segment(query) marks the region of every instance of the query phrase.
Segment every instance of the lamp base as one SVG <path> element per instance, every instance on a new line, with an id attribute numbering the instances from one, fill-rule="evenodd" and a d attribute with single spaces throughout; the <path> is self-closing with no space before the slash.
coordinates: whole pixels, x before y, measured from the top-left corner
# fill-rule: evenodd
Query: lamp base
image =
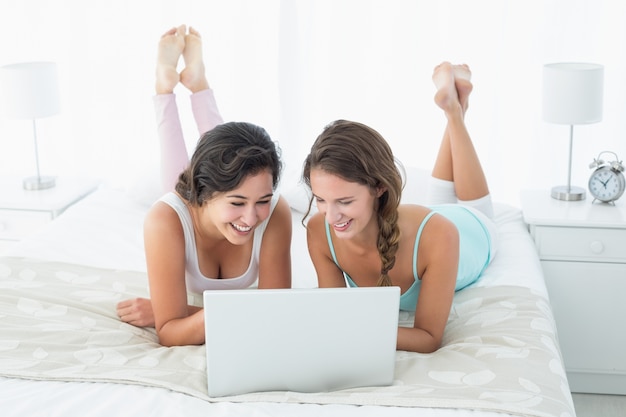
<path id="1" fill-rule="evenodd" d="M 51 188 L 55 186 L 55 177 L 28 177 L 23 180 L 23 188 L 26 190 L 40 190 L 47 189 Z"/>
<path id="2" fill-rule="evenodd" d="M 586 192 L 583 188 L 574 186 L 569 187 L 567 186 L 557 186 L 552 188 L 551 193 L 551 197 L 555 199 L 566 201 L 576 201 L 585 200 Z"/>

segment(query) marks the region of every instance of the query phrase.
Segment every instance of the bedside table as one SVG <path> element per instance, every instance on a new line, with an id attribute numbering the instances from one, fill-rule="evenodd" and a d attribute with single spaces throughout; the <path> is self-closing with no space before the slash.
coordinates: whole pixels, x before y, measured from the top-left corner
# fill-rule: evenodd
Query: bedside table
<path id="1" fill-rule="evenodd" d="M 562 201 L 551 198 L 549 190 L 527 190 L 522 192 L 521 197 L 523 215 L 537 248 L 556 321 L 559 339 L 571 392 L 614 394 L 626 395 L 626 202 L 618 200 L 615 205 L 592 203 L 591 198 L 580 201 Z"/>
<path id="2" fill-rule="evenodd" d="M 68 208 L 95 190 L 99 186 L 97 181 L 78 178 L 57 178 L 55 187 L 43 190 L 24 190 L 22 184 L 22 179 L 17 177 L 0 178 L 0 252 L 10 244 L 40 229 Z"/>

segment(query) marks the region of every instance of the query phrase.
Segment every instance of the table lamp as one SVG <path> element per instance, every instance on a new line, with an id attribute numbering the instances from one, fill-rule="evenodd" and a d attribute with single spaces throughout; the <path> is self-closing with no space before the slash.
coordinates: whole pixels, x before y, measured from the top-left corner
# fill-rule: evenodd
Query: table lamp
<path id="1" fill-rule="evenodd" d="M 570 125 L 568 177 L 567 185 L 552 187 L 551 196 L 556 199 L 570 201 L 576 201 L 585 199 L 585 188 L 571 186 L 571 175 L 573 136 L 574 125 L 595 123 L 601 121 L 603 109 L 603 89 L 604 67 L 598 64 L 588 63 L 567 62 L 546 64 L 543 68 L 543 120 L 550 123 Z"/>
<path id="2" fill-rule="evenodd" d="M 37 141 L 37 134 L 36 119 L 48 117 L 59 113 L 60 109 L 57 68 L 54 62 L 27 62 L 7 65 L 0 67 L 0 96 L 2 113 L 8 118 L 17 119 L 32 119 L 36 168 L 36 176 L 24 179 L 23 184 L 24 189 L 31 190 L 38 190 L 50 188 L 55 186 L 55 177 L 44 177 L 40 175 Z"/>

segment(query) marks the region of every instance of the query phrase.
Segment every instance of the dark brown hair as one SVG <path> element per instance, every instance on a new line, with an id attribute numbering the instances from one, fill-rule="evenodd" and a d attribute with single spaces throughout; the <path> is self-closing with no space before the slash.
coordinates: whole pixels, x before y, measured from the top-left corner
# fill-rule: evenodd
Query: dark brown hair
<path id="1" fill-rule="evenodd" d="M 180 175 L 175 188 L 179 194 L 193 205 L 199 206 L 213 197 L 215 193 L 233 190 L 248 176 L 257 174 L 265 169 L 271 172 L 273 181 L 273 189 L 277 186 L 282 166 L 280 160 L 279 150 L 266 131 L 262 127 L 246 122 L 229 122 L 218 126 L 202 135 L 198 143 L 189 165 Z"/>

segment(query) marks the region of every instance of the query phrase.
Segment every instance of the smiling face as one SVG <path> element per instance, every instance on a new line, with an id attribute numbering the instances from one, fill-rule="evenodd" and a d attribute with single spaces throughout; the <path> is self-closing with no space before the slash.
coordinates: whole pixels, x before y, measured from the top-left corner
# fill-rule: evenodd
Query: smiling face
<path id="1" fill-rule="evenodd" d="M 376 201 L 381 192 L 373 193 L 369 187 L 355 182 L 350 182 L 338 176 L 319 169 L 313 168 L 310 174 L 310 181 L 311 189 L 319 211 L 324 215 L 327 222 L 333 229 L 338 238 L 348 239 L 353 238 L 363 232 L 371 230 L 377 232 L 377 222 L 375 214 Z"/>
<path id="2" fill-rule="evenodd" d="M 201 207 L 202 217 L 210 222 L 216 231 L 234 245 L 240 245 L 245 243 L 253 236 L 254 228 L 270 216 L 270 208 L 273 191 L 272 173 L 268 170 L 264 170 L 259 173 L 245 177 L 238 187 L 230 191 L 222 192 L 216 194 Z"/>

